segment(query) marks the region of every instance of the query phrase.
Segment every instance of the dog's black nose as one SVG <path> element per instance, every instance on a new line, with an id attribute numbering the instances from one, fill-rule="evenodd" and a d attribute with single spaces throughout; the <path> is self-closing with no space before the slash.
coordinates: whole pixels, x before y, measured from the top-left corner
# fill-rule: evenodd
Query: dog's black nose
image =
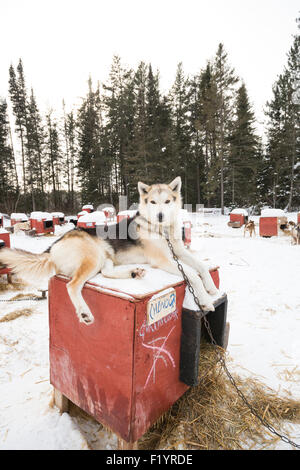
<path id="1" fill-rule="evenodd" d="M 161 221 L 162 223 L 164 216 L 163 217 L 163 213 L 160 212 L 160 214 L 159 212 L 157 216 L 160 223 Z"/>

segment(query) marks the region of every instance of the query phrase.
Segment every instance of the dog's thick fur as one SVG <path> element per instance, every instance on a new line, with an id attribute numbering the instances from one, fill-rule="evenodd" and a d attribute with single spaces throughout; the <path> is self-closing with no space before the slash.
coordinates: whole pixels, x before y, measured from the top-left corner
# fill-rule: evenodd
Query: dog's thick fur
<path id="1" fill-rule="evenodd" d="M 142 278 L 146 272 L 141 268 L 129 269 L 121 268 L 120 265 L 136 263 L 149 263 L 152 267 L 156 267 L 173 274 L 180 274 L 171 254 L 165 237 L 167 233 L 175 251 L 192 285 L 204 311 L 214 311 L 213 301 L 209 294 L 214 295 L 218 292 L 206 266 L 186 250 L 182 241 L 179 211 L 181 207 L 181 180 L 178 176 L 169 184 L 156 184 L 149 186 L 143 183 L 138 184 L 140 199 L 138 214 L 133 218 L 121 222 L 111 229 L 116 230 L 115 237 L 104 239 L 88 230 L 75 229 L 67 233 L 42 254 L 34 254 L 20 250 L 2 249 L 0 253 L 0 263 L 8 266 L 21 277 L 30 278 L 37 280 L 41 277 L 49 277 L 54 274 L 62 274 L 72 278 L 67 285 L 68 292 L 80 322 L 88 324 L 92 323 L 94 318 L 88 306 L 81 295 L 81 291 L 86 281 L 100 272 L 106 277 L 113 278 Z M 120 232 L 125 230 L 127 237 L 120 236 Z"/>
<path id="2" fill-rule="evenodd" d="M 18 234 L 21 231 L 30 230 L 31 226 L 29 221 L 25 222 L 22 222 L 14 224 L 13 227 L 14 231 L 13 232 L 14 234 Z"/>
<path id="3" fill-rule="evenodd" d="M 251 238 L 252 236 L 253 232 L 256 237 L 255 225 L 254 221 L 250 221 L 246 223 L 244 227 L 244 238 L 245 236 L 247 231 L 249 231 L 250 235 Z"/>
<path id="4" fill-rule="evenodd" d="M 298 245 L 300 245 L 300 224 L 296 225 L 294 225 L 291 230 L 292 243 Z"/>

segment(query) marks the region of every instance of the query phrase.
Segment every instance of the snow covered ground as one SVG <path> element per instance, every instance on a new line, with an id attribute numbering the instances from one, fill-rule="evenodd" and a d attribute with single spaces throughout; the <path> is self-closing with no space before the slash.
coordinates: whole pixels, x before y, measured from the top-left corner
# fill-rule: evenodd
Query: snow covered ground
<path id="1" fill-rule="evenodd" d="M 300 246 L 293 246 L 289 237 L 284 236 L 268 239 L 258 237 L 258 229 L 256 238 L 243 237 L 243 229 L 233 229 L 227 226 L 228 216 L 206 216 L 199 227 L 193 227 L 192 249 L 197 250 L 201 258 L 220 266 L 221 290 L 228 293 L 228 318 L 231 326 L 228 349 L 230 370 L 249 376 L 254 376 L 280 393 L 289 392 L 293 398 L 300 399 Z M 0 292 L 0 445 L 0 449 L 116 449 L 116 437 L 107 432 L 96 422 L 83 416 L 72 417 L 65 413 L 61 415 L 55 407 L 51 407 L 52 388 L 49 382 L 48 329 L 47 301 L 35 302 L 23 301 L 9 304 L 1 301 L 18 294 L 12 291 Z M 69 225 L 62 228 L 58 227 L 55 237 L 30 238 L 22 234 L 11 236 L 12 246 L 35 252 L 43 252 L 64 230 L 71 229 Z M 32 308 L 32 314 L 9 321 L 1 321 L 9 312 L 23 308 Z M 293 425 L 291 435 L 296 442 L 300 443 L 300 426 Z M 290 445 L 278 442 L 277 449 L 290 449 Z M 21 292 L 38 293 L 35 288 L 27 287 Z M 287 219 L 296 221 L 296 214 L 289 214 Z"/>

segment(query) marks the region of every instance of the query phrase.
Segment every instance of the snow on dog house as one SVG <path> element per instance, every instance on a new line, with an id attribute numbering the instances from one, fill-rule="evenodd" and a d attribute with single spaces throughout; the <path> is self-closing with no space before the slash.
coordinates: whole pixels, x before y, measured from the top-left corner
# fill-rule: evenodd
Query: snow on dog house
<path id="1" fill-rule="evenodd" d="M 10 248 L 10 233 L 4 229 L 0 229 L 0 249 L 6 247 L 6 248 Z M 1 269 L 0 270 L 0 275 L 4 275 L 6 274 L 9 281 L 10 274 L 11 272 L 10 268 L 5 267 Z"/>
<path id="2" fill-rule="evenodd" d="M 65 223 L 65 217 L 64 213 L 60 212 L 52 212 L 51 214 L 53 218 L 53 224 L 56 225 L 61 225 Z"/>
<path id="3" fill-rule="evenodd" d="M 91 213 L 86 210 L 83 210 L 81 211 L 77 214 L 77 217 L 78 219 L 83 216 L 89 213 Z"/>
<path id="4" fill-rule="evenodd" d="M 53 217 L 50 213 L 46 212 L 39 211 L 35 211 L 30 214 L 30 219 L 31 229 L 35 231 L 36 234 L 42 234 L 54 232 Z"/>
<path id="5" fill-rule="evenodd" d="M 77 225 L 77 227 L 86 228 L 93 228 L 97 226 L 95 225 L 102 225 L 106 224 L 106 217 L 103 211 L 95 211 L 95 212 L 87 213 L 79 218 Z"/>
<path id="6" fill-rule="evenodd" d="M 27 222 L 28 220 L 28 218 L 26 214 L 24 213 L 12 213 L 11 216 L 11 226 L 17 224 L 15 223 Z"/>
<path id="7" fill-rule="evenodd" d="M 117 215 L 117 221 L 118 223 L 122 220 L 126 218 L 131 218 L 135 216 L 137 212 L 137 210 L 126 210 L 119 212 Z"/>
<path id="8" fill-rule="evenodd" d="M 283 230 L 287 227 L 287 218 L 284 211 L 280 209 L 275 209 L 269 208 L 261 210 L 261 215 L 259 221 L 259 232 L 261 237 L 267 237 L 278 236 L 280 232 L 280 229 Z"/>
<path id="9" fill-rule="evenodd" d="M 189 248 L 191 244 L 191 233 L 192 225 L 188 211 L 185 209 L 181 209 L 180 212 L 181 217 L 182 221 L 182 237 L 184 244 L 187 248 Z"/>
<path id="10" fill-rule="evenodd" d="M 111 206 L 107 206 L 109 207 L 105 207 L 101 210 L 103 211 L 105 215 L 108 220 L 112 220 L 113 219 L 115 214 L 115 209 Z"/>
<path id="11" fill-rule="evenodd" d="M 67 292 L 68 277 L 54 275 L 49 284 L 50 358 L 50 381 L 55 389 L 55 401 L 62 410 L 67 411 L 69 400 L 90 414 L 98 421 L 108 427 L 122 439 L 129 443 L 137 441 L 147 430 L 190 386 L 195 384 L 191 378 L 198 377 L 201 315 L 197 312 L 191 301 L 186 301 L 186 292 L 190 295 L 183 280 L 179 277 L 145 265 L 146 275 L 141 279 L 108 279 L 99 274 L 85 284 L 82 294 L 94 315 L 94 322 L 88 326 L 79 322 Z M 227 301 L 223 295 L 222 301 L 215 301 L 216 311 L 206 314 L 215 339 L 220 346 L 225 347 L 226 311 Z M 218 280 L 213 273 L 217 272 L 216 268 L 210 272 L 218 287 Z M 189 310 L 184 311 L 183 306 L 185 301 Z M 224 306 L 218 311 L 219 305 Z"/>
<path id="12" fill-rule="evenodd" d="M 82 211 L 86 211 L 86 212 L 90 213 L 94 211 L 94 208 L 92 204 L 86 204 L 88 205 L 84 205 L 82 208 Z"/>
<path id="13" fill-rule="evenodd" d="M 236 208 L 230 212 L 230 220 L 228 225 L 233 227 L 234 228 L 238 228 L 248 222 L 248 211 L 242 208 Z"/>
<path id="14" fill-rule="evenodd" d="M 66 216 L 65 219 L 66 223 L 72 223 L 76 226 L 77 226 L 78 220 L 78 216 L 76 215 L 69 215 L 71 216 Z"/>

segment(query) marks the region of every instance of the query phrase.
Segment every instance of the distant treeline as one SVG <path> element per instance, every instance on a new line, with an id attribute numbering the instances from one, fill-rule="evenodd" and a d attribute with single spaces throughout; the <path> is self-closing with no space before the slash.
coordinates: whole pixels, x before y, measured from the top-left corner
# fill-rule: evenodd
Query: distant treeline
<path id="1" fill-rule="evenodd" d="M 168 182 L 180 174 L 183 182 L 182 194 L 184 203 L 193 204 L 201 203 L 208 207 L 261 206 L 265 205 L 292 210 L 300 207 L 300 137 L 299 84 L 300 80 L 299 35 L 297 35 L 287 56 L 287 63 L 274 85 L 272 100 L 266 104 L 266 124 L 264 141 L 258 136 L 254 114 L 245 85 L 229 64 L 224 46 L 220 44 L 214 58 L 195 76 L 186 77 L 182 65 L 178 65 L 174 83 L 167 95 L 160 92 L 159 71 L 154 72 L 151 65 L 141 62 L 135 70 L 124 68 L 119 57 L 114 57 L 107 82 L 94 86 L 90 77 L 87 92 L 79 108 L 67 113 L 63 102 L 59 120 L 52 109 L 41 117 L 33 90 L 27 90 L 22 60 L 16 66 L 10 65 L 8 98 L 0 100 L 0 211 L 61 210 L 69 214 L 79 209 L 83 203 L 111 203 L 117 207 L 119 195 L 127 195 L 130 204 L 138 200 L 137 182 L 141 180 L 146 183 Z M 13 114 L 13 129 L 8 117 L 7 100 L 10 100 Z M 13 140 L 12 131 L 17 135 Z M 22 166 L 17 172 L 17 164 Z"/>

